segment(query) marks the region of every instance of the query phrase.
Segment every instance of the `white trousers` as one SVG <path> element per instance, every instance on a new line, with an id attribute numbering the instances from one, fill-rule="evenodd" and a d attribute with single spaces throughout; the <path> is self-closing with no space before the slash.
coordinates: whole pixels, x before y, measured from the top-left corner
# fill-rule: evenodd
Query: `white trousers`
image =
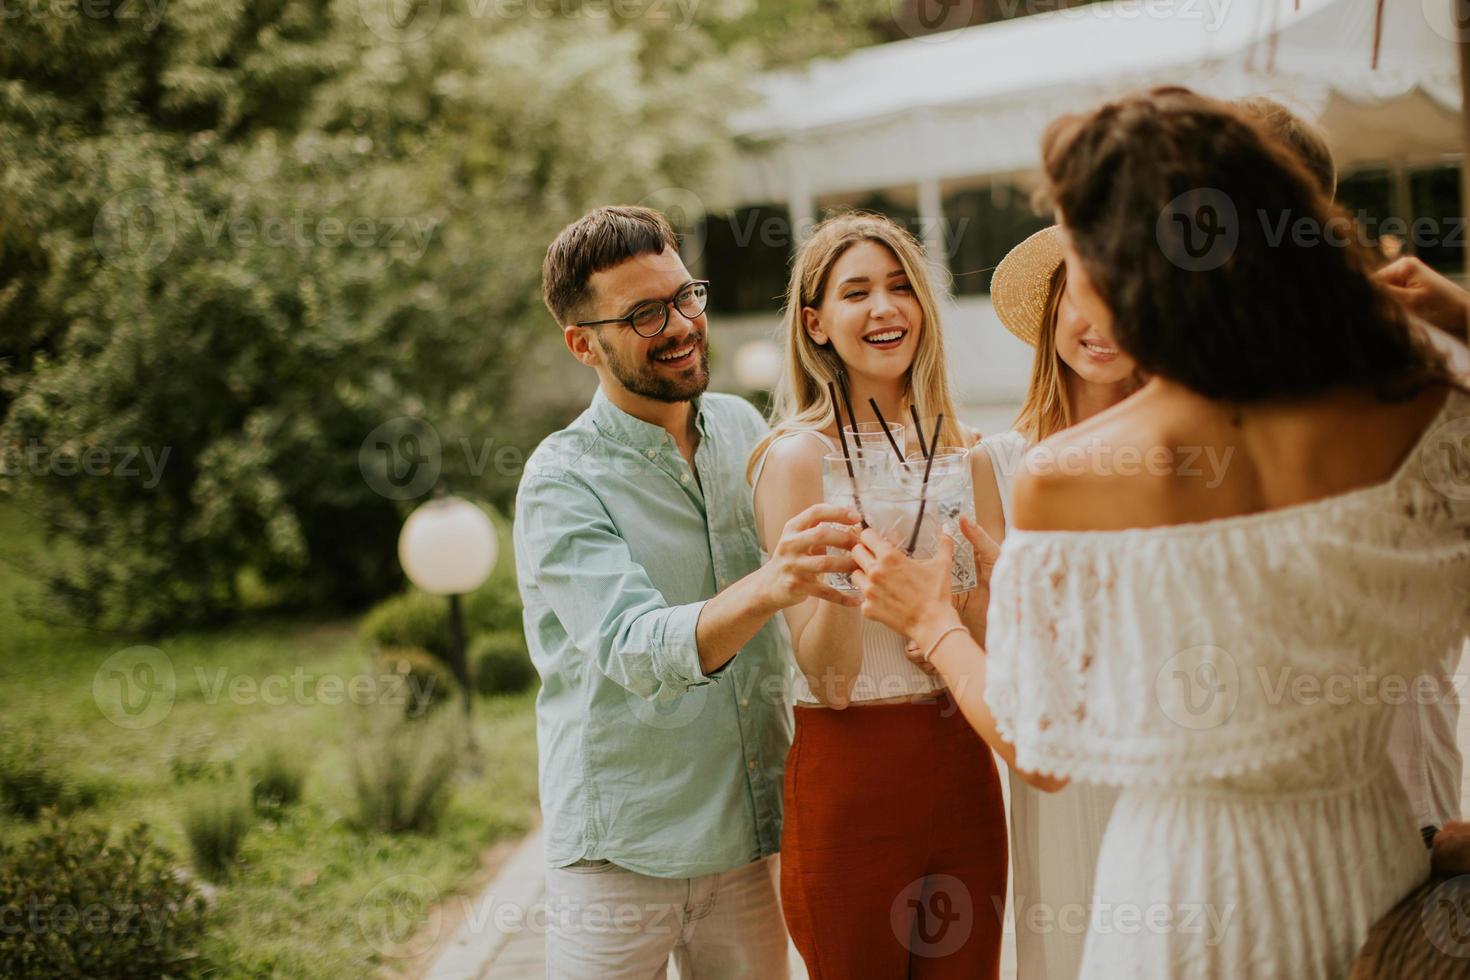
<path id="1" fill-rule="evenodd" d="M 660 878 L 639 874 L 604 861 L 583 861 L 547 871 L 547 976 L 552 980 L 664 980 L 671 954 L 681 980 L 734 980 L 738 978 L 785 980 L 788 976 L 788 938 L 779 903 L 777 854 L 729 871 L 691 878 Z"/>

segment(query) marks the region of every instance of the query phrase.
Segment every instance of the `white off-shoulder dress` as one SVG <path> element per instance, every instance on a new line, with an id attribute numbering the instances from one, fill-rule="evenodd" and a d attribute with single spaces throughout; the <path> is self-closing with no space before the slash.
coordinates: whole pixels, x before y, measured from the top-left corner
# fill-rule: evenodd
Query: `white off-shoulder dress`
<path id="1" fill-rule="evenodd" d="M 1392 706 L 1384 678 L 1420 674 L 1466 633 L 1470 584 L 1470 397 L 1456 391 L 1391 478 L 1383 483 L 1312 502 L 1245 516 L 1168 527 L 1100 532 L 1009 531 L 993 574 L 986 698 L 1002 734 L 1014 743 L 1020 768 L 1120 787 L 1096 868 L 1094 906 L 1080 975 L 1091 980 L 1170 978 L 1344 978 L 1371 925 L 1428 875 L 1428 858 L 1405 793 L 1385 751 Z"/>
<path id="2" fill-rule="evenodd" d="M 1075 980 L 1080 968 L 1091 910 L 1096 862 L 1118 791 L 1112 786 L 1076 781 L 1058 793 L 1043 793 L 1009 770 L 1012 879 L 1012 919 L 1015 927 L 1017 980 Z M 1022 433 L 1013 430 L 986 436 L 979 445 L 990 456 L 1008 536 L 1011 532 L 1011 487 L 1030 443 Z"/>

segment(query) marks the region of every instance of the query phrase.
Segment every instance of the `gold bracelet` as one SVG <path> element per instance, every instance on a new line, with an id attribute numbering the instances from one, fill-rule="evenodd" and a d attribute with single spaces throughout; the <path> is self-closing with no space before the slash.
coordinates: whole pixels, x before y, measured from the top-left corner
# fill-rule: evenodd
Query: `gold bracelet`
<path id="1" fill-rule="evenodd" d="M 957 631 L 967 631 L 969 628 L 961 624 L 957 624 L 948 628 L 941 633 L 924 653 L 922 658 L 925 663 L 929 663 L 932 654 L 948 635 Z"/>

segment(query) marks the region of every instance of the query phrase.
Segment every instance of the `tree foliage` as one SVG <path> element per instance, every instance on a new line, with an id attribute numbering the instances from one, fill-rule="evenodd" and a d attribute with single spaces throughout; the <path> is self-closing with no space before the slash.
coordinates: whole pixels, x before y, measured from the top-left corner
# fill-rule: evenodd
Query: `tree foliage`
<path id="1" fill-rule="evenodd" d="M 410 499 L 375 481 L 363 445 L 376 428 L 405 417 L 427 420 L 439 436 L 441 479 L 452 488 L 504 498 L 519 474 L 458 449 L 495 441 L 528 451 L 539 419 L 519 406 L 522 361 L 532 339 L 550 329 L 538 302 L 539 257 L 556 229 L 592 204 L 682 188 L 717 197 L 725 143 L 718 120 L 746 73 L 746 56 L 723 49 L 704 27 L 570 10 L 553 17 L 499 17 L 491 5 L 424 4 L 412 19 L 379 0 L 170 0 L 154 22 L 136 0 L 128 18 L 52 14 L 8 22 L 0 43 L 0 327 L 6 479 L 58 540 L 50 582 L 87 620 L 149 629 L 223 617 L 239 606 L 242 572 L 292 602 L 357 603 L 398 583 L 394 539 Z"/>

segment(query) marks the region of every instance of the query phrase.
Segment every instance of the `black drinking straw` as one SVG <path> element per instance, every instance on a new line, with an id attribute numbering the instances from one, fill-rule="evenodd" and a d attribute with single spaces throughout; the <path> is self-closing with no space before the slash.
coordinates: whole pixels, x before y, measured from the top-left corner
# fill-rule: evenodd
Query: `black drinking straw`
<path id="1" fill-rule="evenodd" d="M 900 464 L 907 465 L 903 452 L 897 444 L 888 424 L 884 418 L 875 399 L 870 397 L 869 403 L 878 421 L 883 432 L 894 451 Z"/>
<path id="2" fill-rule="evenodd" d="M 829 395 L 837 427 L 846 468 L 852 485 L 855 507 L 859 514 L 862 526 L 865 530 L 869 526 L 866 521 L 857 487 L 854 468 L 843 428 L 843 421 L 835 386 L 832 382 L 828 382 Z"/>
<path id="3" fill-rule="evenodd" d="M 859 442 L 858 449 L 862 448 L 861 440 L 857 431 L 858 424 L 845 380 L 845 376 L 839 375 L 837 382 L 838 388 L 847 411 L 848 421 L 854 429 L 854 436 Z M 841 422 L 839 417 L 839 432 L 841 433 Z"/>
<path id="4" fill-rule="evenodd" d="M 911 557 L 916 546 L 927 501 L 927 485 L 930 475 L 933 459 L 936 454 L 940 430 L 944 417 L 942 413 L 937 416 L 934 428 L 930 440 L 930 448 L 926 454 L 926 461 L 921 488 L 921 499 L 918 513 L 911 536 L 905 552 Z"/>
<path id="5" fill-rule="evenodd" d="M 927 459 L 928 455 L 928 449 L 925 441 L 920 418 L 915 405 L 910 404 L 910 413 L 914 424 L 915 432 L 919 442 L 921 452 Z"/>

